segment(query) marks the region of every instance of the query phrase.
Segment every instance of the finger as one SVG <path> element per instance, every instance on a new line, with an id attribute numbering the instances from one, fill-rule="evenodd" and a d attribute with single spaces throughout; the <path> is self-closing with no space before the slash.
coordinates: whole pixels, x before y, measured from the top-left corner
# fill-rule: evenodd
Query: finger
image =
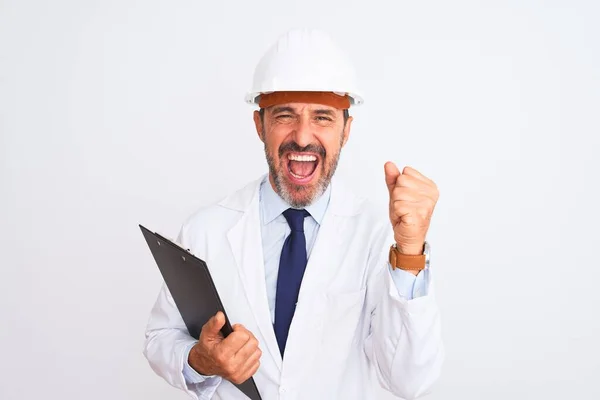
<path id="1" fill-rule="evenodd" d="M 240 331 L 235 331 L 226 337 L 220 344 L 222 353 L 226 359 L 232 358 L 251 338 L 248 332 Z"/>
<path id="2" fill-rule="evenodd" d="M 244 325 L 242 324 L 234 324 L 232 327 L 233 330 L 236 331 L 244 331 L 250 333 L 250 331 L 246 329 Z"/>
<path id="3" fill-rule="evenodd" d="M 412 202 L 421 201 L 430 201 L 434 203 L 437 201 L 437 191 L 429 186 L 425 186 L 421 183 L 416 185 L 412 182 L 407 186 L 396 186 L 393 190 L 390 195 L 390 201 L 393 202 L 399 200 L 414 201 Z M 401 175 L 400 179 L 406 176 L 405 175 Z M 403 182 L 402 185 L 406 185 Z"/>
<path id="4" fill-rule="evenodd" d="M 242 380 L 242 382 L 247 380 L 255 374 L 258 370 L 260 366 L 260 362 L 259 360 L 255 360 L 251 362 L 249 362 L 243 367 L 242 371 L 243 371 L 240 375 L 240 380 Z"/>
<path id="5" fill-rule="evenodd" d="M 236 352 L 236 353 L 234 357 L 240 360 L 244 360 L 244 361 L 254 354 L 258 349 L 259 343 L 257 339 L 253 336 Z"/>
<path id="6" fill-rule="evenodd" d="M 249 368 L 244 371 L 240 371 L 232 375 L 229 379 L 232 382 L 236 384 L 240 384 L 244 382 L 254 375 L 258 370 L 260 366 L 260 362 L 256 362 Z"/>
<path id="7" fill-rule="evenodd" d="M 248 379 L 254 375 L 258 370 L 260 366 L 260 361 L 257 361 L 251 366 L 247 373 L 248 377 L 247 379 Z"/>
<path id="8" fill-rule="evenodd" d="M 388 188 L 389 192 L 391 192 L 395 186 L 398 176 L 400 176 L 400 172 L 397 167 L 393 162 L 386 162 L 384 166 L 384 168 L 386 184 Z"/>
<path id="9" fill-rule="evenodd" d="M 395 184 L 395 187 L 409 187 L 417 189 L 426 189 L 430 188 L 430 185 L 415 177 L 406 174 L 402 174 L 397 177 Z"/>
<path id="10" fill-rule="evenodd" d="M 260 360 L 262 356 L 262 350 L 259 348 L 257 348 L 253 354 L 248 358 L 247 362 L 249 365 L 253 365 L 257 362 L 260 362 Z"/>
<path id="11" fill-rule="evenodd" d="M 435 183 L 430 179 L 425 176 L 415 169 L 409 166 L 406 166 L 403 170 L 402 174 L 405 174 L 416 178 L 431 185 L 435 186 Z"/>
<path id="12" fill-rule="evenodd" d="M 396 183 L 396 187 L 400 186 L 405 187 L 410 187 L 418 190 L 425 193 L 432 195 L 437 191 L 437 186 L 431 181 L 424 181 L 413 175 L 405 174 L 401 174 L 397 179 Z"/>
<path id="13" fill-rule="evenodd" d="M 219 311 L 204 325 L 201 332 L 211 338 L 220 336 L 220 329 L 224 326 L 225 322 L 225 317 L 223 313 Z"/>
<path id="14" fill-rule="evenodd" d="M 260 359 L 262 355 L 262 351 L 257 348 L 250 356 L 243 360 L 239 359 L 233 359 L 228 361 L 226 371 L 225 370 L 228 379 L 242 382 L 248 379 L 252 375 L 256 372 L 256 369 L 252 370 L 256 365 L 260 363 Z"/>
<path id="15" fill-rule="evenodd" d="M 261 349 L 256 349 L 256 351 L 249 356 L 246 360 L 240 362 L 238 369 L 239 370 L 241 374 L 246 375 L 247 372 L 258 362 L 260 362 L 260 359 L 263 353 L 259 350 Z"/>
<path id="16" fill-rule="evenodd" d="M 246 329 L 244 325 L 240 324 L 235 324 L 232 328 L 234 333 L 236 333 L 239 335 L 243 337 L 247 337 L 248 338 L 247 340 L 254 337 L 254 335 L 247 329 Z"/>
<path id="17" fill-rule="evenodd" d="M 415 189 L 406 187 L 400 187 L 396 186 L 392 191 L 390 195 L 390 200 L 392 203 L 397 201 L 416 202 L 423 200 L 424 194 Z"/>

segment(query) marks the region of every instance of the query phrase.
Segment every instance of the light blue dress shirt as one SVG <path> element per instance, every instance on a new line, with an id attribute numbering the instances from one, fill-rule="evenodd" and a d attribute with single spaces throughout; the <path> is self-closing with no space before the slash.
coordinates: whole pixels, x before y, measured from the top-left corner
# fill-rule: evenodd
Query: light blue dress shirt
<path id="1" fill-rule="evenodd" d="M 261 184 L 259 194 L 259 201 L 261 225 L 261 231 L 267 295 L 272 324 L 274 322 L 276 291 L 279 262 L 284 242 L 291 230 L 282 212 L 291 207 L 272 188 L 267 176 Z M 305 208 L 310 214 L 304 221 L 304 229 L 306 240 L 307 254 L 309 258 L 329 203 L 331 192 L 331 184 L 315 202 Z M 417 276 L 399 269 L 393 269 L 388 265 L 394 282 L 400 295 L 408 300 L 427 294 L 428 270 L 421 271 Z M 214 376 L 204 376 L 198 373 L 185 362 L 183 373 L 188 384 L 198 384 L 208 380 L 221 379 Z M 189 356 L 189 350 L 194 346 L 190 346 L 187 353 Z"/>

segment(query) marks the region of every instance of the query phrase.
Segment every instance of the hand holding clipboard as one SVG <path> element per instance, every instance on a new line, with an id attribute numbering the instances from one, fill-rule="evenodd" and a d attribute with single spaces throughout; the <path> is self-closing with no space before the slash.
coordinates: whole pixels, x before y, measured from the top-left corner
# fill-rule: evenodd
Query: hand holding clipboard
<path id="1" fill-rule="evenodd" d="M 226 321 L 223 312 L 218 312 L 203 327 L 198 344 L 190 351 L 190 365 L 198 371 L 203 371 L 205 375 L 217 375 L 225 377 L 233 383 L 240 384 L 247 380 L 258 370 L 260 357 L 262 353 L 258 346 L 258 341 L 251 332 L 241 325 L 233 325 L 233 333 L 224 338 L 220 331 Z"/>
<path id="2" fill-rule="evenodd" d="M 217 363 L 213 363 L 213 370 L 203 371 L 208 373 L 232 378 L 232 383 L 252 400 L 262 400 L 252 376 L 254 369 L 260 355 L 256 340 L 251 333 L 240 325 L 231 326 L 224 309 L 206 263 L 174 243 L 140 225 L 142 231 L 159 269 L 191 336 L 205 343 L 218 340 L 212 346 L 221 344 L 220 348 L 212 348 L 213 353 L 203 351 L 197 356 L 206 358 L 206 365 L 217 358 Z M 250 376 L 246 381 L 241 381 L 245 376 Z M 197 351 L 201 348 L 196 348 L 191 351 Z"/>

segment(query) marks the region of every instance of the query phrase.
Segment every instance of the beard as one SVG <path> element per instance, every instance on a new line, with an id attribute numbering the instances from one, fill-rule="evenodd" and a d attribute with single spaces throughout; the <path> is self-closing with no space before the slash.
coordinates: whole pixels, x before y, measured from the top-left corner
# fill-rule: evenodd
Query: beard
<path id="1" fill-rule="evenodd" d="M 313 203 L 317 199 L 326 191 L 336 170 L 341 155 L 341 151 L 343 140 L 343 135 L 341 135 L 340 144 L 336 153 L 329 156 L 323 146 L 311 144 L 302 148 L 296 142 L 288 142 L 281 145 L 278 151 L 280 163 L 277 165 L 272 153 L 268 149 L 265 141 L 264 149 L 271 177 L 272 177 L 277 194 L 293 208 L 302 209 Z M 309 185 L 298 185 L 288 181 L 285 177 L 285 173 L 284 169 L 287 168 L 283 155 L 286 151 L 301 152 L 312 152 L 320 154 L 322 160 L 317 167 L 320 171 L 318 181 Z"/>

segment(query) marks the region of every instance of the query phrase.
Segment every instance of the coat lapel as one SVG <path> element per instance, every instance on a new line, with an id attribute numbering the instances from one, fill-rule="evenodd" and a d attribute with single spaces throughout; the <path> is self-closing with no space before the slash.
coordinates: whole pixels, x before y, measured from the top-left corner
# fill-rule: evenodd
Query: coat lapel
<path id="1" fill-rule="evenodd" d="M 223 201 L 222 205 L 232 208 L 236 208 L 243 212 L 241 218 L 230 230 L 227 235 L 245 293 L 248 304 L 253 313 L 257 324 L 264 339 L 265 346 L 271 355 L 278 368 L 281 369 L 282 361 L 271 320 L 266 290 L 265 276 L 260 225 L 259 204 L 259 189 L 262 178 L 249 186 L 239 196 Z"/>

